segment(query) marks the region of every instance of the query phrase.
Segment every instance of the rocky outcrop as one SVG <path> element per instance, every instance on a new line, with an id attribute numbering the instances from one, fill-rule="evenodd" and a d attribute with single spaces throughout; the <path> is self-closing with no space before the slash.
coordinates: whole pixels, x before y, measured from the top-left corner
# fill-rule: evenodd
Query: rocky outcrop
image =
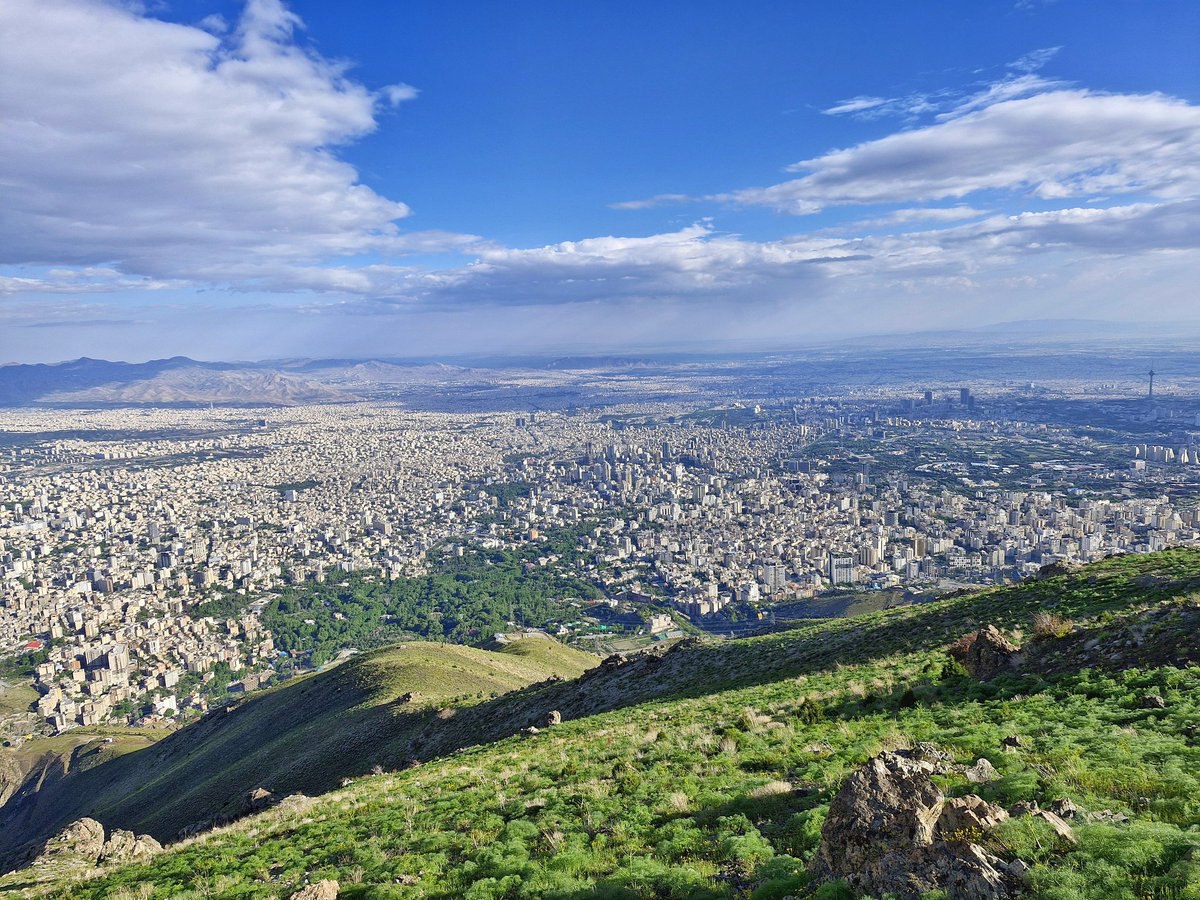
<path id="1" fill-rule="evenodd" d="M 929 769 L 923 764 L 890 752 L 886 752 L 870 760 L 850 777 L 832 801 L 824 827 L 818 858 L 823 868 L 836 877 L 859 872 L 873 881 L 883 857 L 931 844 L 935 825 L 940 815 L 944 801 L 942 793 L 929 777 Z"/>
<path id="2" fill-rule="evenodd" d="M 96 861 L 101 854 L 105 844 L 105 833 L 102 824 L 92 818 L 83 818 L 72 823 L 46 842 L 35 862 L 43 862 L 58 858 L 71 857 Z"/>
<path id="3" fill-rule="evenodd" d="M 1040 567 L 1036 575 L 1036 579 L 1040 581 L 1064 575 L 1071 574 L 1078 571 L 1082 568 L 1082 564 L 1078 562 L 1065 560 L 1061 560 L 1046 564 Z"/>
<path id="4" fill-rule="evenodd" d="M 26 773 L 15 757 L 9 753 L 0 753 L 0 806 L 6 803 L 17 791 L 25 781 Z"/>
<path id="5" fill-rule="evenodd" d="M 114 829 L 106 839 L 104 826 L 93 818 L 84 818 L 71 823 L 55 835 L 39 845 L 33 845 L 25 851 L 18 864 L 18 868 L 52 866 L 61 870 L 73 867 L 90 867 L 107 863 L 117 863 L 148 858 L 163 849 L 160 843 L 150 835 L 138 835 L 122 829 Z"/>
<path id="6" fill-rule="evenodd" d="M 339 883 L 335 880 L 324 880 L 305 887 L 291 895 L 290 900 L 337 900 L 339 893 Z"/>
<path id="7" fill-rule="evenodd" d="M 126 861 L 146 858 L 162 850 L 162 845 L 154 838 L 148 835 L 137 836 L 132 832 L 121 829 L 114 829 L 102 847 L 98 860 L 101 864 L 112 861 Z"/>
<path id="8" fill-rule="evenodd" d="M 1079 818 L 1081 815 L 1081 811 L 1073 801 L 1068 798 L 1060 798 L 1053 801 L 1050 805 L 1050 811 L 1054 813 L 1064 820 Z"/>
<path id="9" fill-rule="evenodd" d="M 985 784 L 997 780 L 1000 776 L 997 771 L 988 759 L 980 757 L 973 766 L 966 769 L 963 773 L 969 782 L 975 784 Z"/>
<path id="10" fill-rule="evenodd" d="M 968 840 L 977 840 L 987 831 L 1009 818 L 1007 811 L 974 795 L 968 795 L 960 798 L 953 798 L 945 802 L 935 828 L 935 836 L 942 841 Z"/>
<path id="11" fill-rule="evenodd" d="M 1005 900 L 1018 894 L 1019 874 L 975 842 L 985 831 L 1007 818 L 1007 812 L 974 796 L 947 801 L 931 777 L 938 763 L 914 757 L 912 751 L 880 753 L 851 776 L 833 799 L 822 833 L 822 840 L 810 868 L 816 877 L 827 880 L 845 878 L 855 890 L 874 895 L 892 894 L 907 899 L 940 889 L 961 900 Z"/>
<path id="12" fill-rule="evenodd" d="M 895 755 L 913 762 L 926 772 L 930 774 L 948 774 L 956 769 L 954 757 L 931 742 L 918 742 L 910 748 L 893 751 Z"/>
<path id="13" fill-rule="evenodd" d="M 989 625 L 979 631 L 960 639 L 951 649 L 951 655 L 966 668 L 971 675 L 982 680 L 986 680 L 1015 669 L 1020 661 L 1020 649 L 1010 641 L 994 625 Z"/>
<path id="14" fill-rule="evenodd" d="M 274 793 L 262 787 L 257 787 L 248 792 L 243 799 L 242 808 L 243 815 L 247 815 L 262 811 L 274 805 L 278 801 Z"/>

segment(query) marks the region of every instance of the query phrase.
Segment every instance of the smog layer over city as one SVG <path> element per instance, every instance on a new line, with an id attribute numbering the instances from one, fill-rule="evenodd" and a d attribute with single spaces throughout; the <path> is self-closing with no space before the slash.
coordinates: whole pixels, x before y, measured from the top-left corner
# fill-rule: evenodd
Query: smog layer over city
<path id="1" fill-rule="evenodd" d="M 1012 898 L 1178 900 L 1200 895 L 1200 14 L 1192 2 L 993 0 L 963 7 L 857 1 L 827 9 L 777 2 L 325 4 L 310 0 L 4 0 L 0 23 L 0 892 L 27 897 L 102 898 Z"/>

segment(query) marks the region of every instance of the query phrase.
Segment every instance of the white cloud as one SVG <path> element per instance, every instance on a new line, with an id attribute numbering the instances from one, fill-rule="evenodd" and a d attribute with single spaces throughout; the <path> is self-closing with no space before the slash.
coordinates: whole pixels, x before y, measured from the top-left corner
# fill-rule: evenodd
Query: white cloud
<path id="1" fill-rule="evenodd" d="M 871 110 L 875 110 L 892 102 L 894 102 L 886 98 L 866 96 L 861 96 L 841 101 L 821 112 L 827 115 L 838 115 L 859 113 Z"/>
<path id="2" fill-rule="evenodd" d="M 958 205 L 951 207 L 936 207 L 906 208 L 893 211 L 883 216 L 859 220 L 838 230 L 844 231 L 858 229 L 871 229 L 916 223 L 955 222 L 986 215 L 985 211 L 964 205 Z"/>
<path id="3" fill-rule="evenodd" d="M 668 204 L 688 202 L 694 199 L 685 194 L 674 193 L 676 194 L 660 194 L 644 200 L 621 201 L 609 204 L 610 208 L 624 210 L 636 210 L 652 208 Z"/>
<path id="4" fill-rule="evenodd" d="M 1015 71 L 1028 72 L 1038 71 L 1051 61 L 1061 50 L 1062 46 L 1055 46 L 1035 50 L 1021 57 L 1009 64 L 1008 68 Z"/>
<path id="5" fill-rule="evenodd" d="M 867 121 L 896 117 L 910 121 L 914 121 L 919 117 L 946 107 L 949 97 L 954 96 L 949 92 L 929 93 L 916 92 L 895 97 L 860 96 L 837 101 L 834 105 L 820 111 L 825 115 L 834 116 L 849 116 L 856 119 Z"/>
<path id="6" fill-rule="evenodd" d="M 1029 96 L 1063 86 L 1063 82 L 1026 73 L 990 84 L 982 90 L 963 99 L 948 110 L 939 114 L 937 118 L 944 121 L 993 105 L 999 102 Z"/>
<path id="7" fill-rule="evenodd" d="M 1161 95 L 1111 95 L 1079 90 L 1058 90 L 1000 102 L 935 125 L 903 132 L 794 164 L 789 170 L 806 173 L 800 178 L 769 187 L 741 190 L 711 198 L 746 205 L 764 205 L 795 214 L 811 214 L 832 205 L 917 202 L 964 198 L 982 191 L 999 190 L 1057 198 L 1137 193 L 1169 198 L 1187 197 L 1200 190 L 1200 107 Z"/>
<path id="8" fill-rule="evenodd" d="M 395 106 L 403 102 L 414 99 L 418 96 L 419 92 L 417 88 L 404 83 L 389 85 L 382 88 L 380 92 L 390 105 Z"/>
<path id="9" fill-rule="evenodd" d="M 195 345 L 170 343 L 170 350 L 221 358 L 296 353 L 422 353 L 450 345 L 463 352 L 545 348 L 572 342 L 593 347 L 697 341 L 723 344 L 736 339 L 781 345 L 813 336 L 956 327 L 1049 316 L 1152 320 L 1195 317 L 1194 287 L 1200 268 L 1200 202 L 1182 201 L 991 216 L 975 221 L 935 222 L 925 231 L 852 237 L 806 234 L 759 242 L 716 231 L 709 222 L 650 237 L 608 236 L 526 249 L 484 247 L 475 263 L 444 270 L 392 266 L 292 267 L 289 277 L 294 290 L 336 291 L 337 302 L 316 295 L 297 314 L 295 303 L 267 304 L 249 297 L 231 309 L 228 299 L 178 298 L 140 309 L 44 298 L 37 304 L 0 306 L 0 335 L 14 343 L 7 353 L 35 354 L 23 329 L 18 350 L 15 326 L 85 317 L 100 324 L 79 331 L 78 355 L 93 346 L 98 328 L 108 345 L 138 348 L 137 334 L 196 333 Z M 257 342 L 235 352 L 202 325 L 216 316 L 234 322 Z M 61 347 L 70 333 L 65 324 L 37 344 L 41 357 Z M 143 325 L 105 325 L 132 316 Z M 917 220 L 924 210 L 901 211 Z"/>
<path id="10" fill-rule="evenodd" d="M 277 0 L 250 0 L 230 36 L 222 39 L 215 19 L 194 27 L 167 23 L 97 0 L 6 0 L 0 7 L 0 180 L 5 198 L 0 213 L 0 264 L 112 264 L 128 275 L 222 281 L 248 266 L 264 274 L 336 256 L 398 247 L 397 222 L 409 209 L 359 183 L 355 169 L 337 158 L 333 149 L 373 131 L 377 102 L 395 103 L 415 96 L 415 88 L 397 83 L 374 93 L 347 77 L 344 67 L 301 47 L 293 37 L 302 22 Z"/>
<path id="11" fill-rule="evenodd" d="M 964 89 L 945 88 L 934 91 L 917 91 L 894 97 L 861 96 L 841 101 L 821 112 L 827 115 L 845 115 L 864 120 L 872 120 L 892 116 L 912 121 L 928 113 L 936 113 L 939 119 L 951 118 L 1005 99 L 1009 99 L 1067 85 L 1058 80 L 1042 78 L 1033 74 L 1045 66 L 1059 51 L 1062 47 L 1050 47 L 1032 51 L 1004 67 L 1006 72 L 980 84 L 976 83 Z"/>
<path id="12" fill-rule="evenodd" d="M 404 287 L 418 290 L 420 298 L 436 305 L 480 302 L 503 304 L 559 304 L 616 300 L 626 298 L 674 300 L 749 297 L 777 299 L 781 290 L 788 293 L 822 278 L 815 267 L 820 264 L 845 264 L 857 258 L 857 251 L 843 241 L 820 238 L 756 242 L 714 232 L 709 224 L 699 223 L 674 232 L 642 237 L 604 237 L 565 242 L 532 249 L 489 248 L 481 252 L 477 262 L 467 267 L 422 276 L 416 285 L 411 279 Z"/>
<path id="13" fill-rule="evenodd" d="M 237 24 L 172 25 L 99 0 L 3 0 L 0 9 L 0 261 L 22 269 L 0 274 L 1 320 L 29 325 L 70 322 L 72 315 L 121 329 L 129 310 L 90 302 L 100 295 L 156 294 L 135 317 L 162 332 L 222 311 L 268 333 L 297 306 L 262 304 L 264 292 L 330 294 L 304 307 L 316 324 L 278 329 L 311 328 L 313 341 L 330 340 L 331 322 L 350 321 L 378 345 L 400 321 L 470 344 L 578 333 L 594 339 L 765 336 L 966 323 L 974 316 L 1112 311 L 1149 282 L 1166 308 L 1189 308 L 1200 255 L 1200 107 L 1161 94 L 1117 95 L 1069 89 L 1034 74 L 1054 52 L 1043 50 L 1011 65 L 1007 75 L 970 92 L 854 97 L 824 110 L 831 115 L 935 117 L 928 124 L 796 163 L 790 181 L 699 199 L 806 214 L 834 207 L 862 207 L 863 219 L 833 231 L 758 241 L 719 231 L 710 220 L 657 235 L 596 237 L 529 248 L 502 247 L 476 236 L 437 231 L 399 232 L 408 208 L 365 187 L 335 150 L 375 129 L 379 110 L 416 98 L 418 90 L 400 82 L 372 90 L 350 79 L 345 68 L 297 44 L 298 18 L 275 0 L 251 0 Z M 474 262 L 441 269 L 359 261 L 372 252 L 385 256 L 448 254 Z M 696 200 L 680 193 L 612 205 L 634 210 Z M 196 298 L 195 285 L 233 286 L 244 295 Z"/>

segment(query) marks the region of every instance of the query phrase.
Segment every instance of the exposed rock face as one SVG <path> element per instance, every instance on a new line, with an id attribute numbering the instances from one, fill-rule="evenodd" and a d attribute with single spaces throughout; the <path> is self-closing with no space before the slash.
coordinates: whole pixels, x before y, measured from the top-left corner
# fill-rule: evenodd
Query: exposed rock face
<path id="1" fill-rule="evenodd" d="M 625 656 L 618 654 L 613 654 L 603 659 L 597 669 L 601 672 L 610 672 L 625 665 L 629 662 Z"/>
<path id="2" fill-rule="evenodd" d="M 1082 564 L 1072 561 L 1060 560 L 1040 567 L 1036 576 L 1039 581 L 1063 575 L 1074 573 L 1082 568 Z"/>
<path id="3" fill-rule="evenodd" d="M 849 778 L 833 800 L 822 833 L 822 840 L 813 864 L 815 875 L 829 879 L 845 877 L 856 887 L 870 892 L 901 891 L 916 887 L 909 876 L 912 850 L 932 845 L 934 827 L 941 813 L 944 800 L 942 793 L 930 779 L 926 765 L 886 751 L 870 760 Z"/>
<path id="4" fill-rule="evenodd" d="M 86 858 L 94 861 L 100 856 L 105 844 L 105 835 L 103 826 L 96 820 L 89 818 L 83 818 L 72 823 L 46 842 L 45 846 L 37 861 L 41 862 L 52 858 L 71 857 Z"/>
<path id="5" fill-rule="evenodd" d="M 155 839 L 148 835 L 135 836 L 132 832 L 121 829 L 114 829 L 100 852 L 98 862 L 103 863 L 111 861 L 126 861 L 149 856 L 162 850 L 161 844 Z"/>
<path id="6" fill-rule="evenodd" d="M 974 677 L 985 680 L 1014 669 L 1020 659 L 1020 649 L 1011 642 L 993 625 L 988 625 L 973 635 L 969 635 L 952 648 L 951 653 Z"/>
<path id="7" fill-rule="evenodd" d="M 997 771 L 987 758 L 979 758 L 973 766 L 965 770 L 964 774 L 969 781 L 974 784 L 982 784 L 989 783 L 996 780 L 1000 777 Z"/>
<path id="8" fill-rule="evenodd" d="M 243 807 L 245 813 L 249 814 L 261 811 L 270 807 L 276 802 L 276 797 L 272 792 L 261 787 L 258 787 L 248 792 L 244 798 Z"/>
<path id="9" fill-rule="evenodd" d="M 339 883 L 335 880 L 324 880 L 305 887 L 291 896 L 290 900 L 337 900 L 339 893 Z"/>
<path id="10" fill-rule="evenodd" d="M 1002 808 L 989 803 L 974 795 L 968 795 L 960 798 L 953 798 L 945 802 L 936 825 L 935 833 L 937 838 L 944 841 L 967 840 L 977 840 L 983 833 L 1009 818 L 1007 811 Z"/>
<path id="11" fill-rule="evenodd" d="M 944 801 L 941 791 L 928 777 L 929 770 L 924 764 L 886 751 L 870 760 L 849 778 L 832 802 L 823 833 L 827 836 L 836 835 L 840 839 L 823 841 L 818 854 L 832 872 L 866 871 L 873 865 L 882 850 L 893 847 L 899 849 L 930 845 Z"/>
<path id="12" fill-rule="evenodd" d="M 915 763 L 926 772 L 932 774 L 947 774 L 955 769 L 954 757 L 931 742 L 918 742 L 911 748 L 894 751 L 895 755 L 911 761 Z"/>
<path id="13" fill-rule="evenodd" d="M 5 753 L 0 755 L 0 806 L 7 802 L 17 791 L 24 782 L 26 774 L 12 755 Z"/>
<path id="14" fill-rule="evenodd" d="M 1011 884 L 1016 880 L 1002 860 L 988 853 L 980 846 L 967 842 L 954 842 L 942 845 L 936 852 L 926 852 L 928 869 L 926 875 L 956 900 L 1001 900 L 1017 896 L 1019 891 Z"/>
<path id="15" fill-rule="evenodd" d="M 821 879 L 845 878 L 855 890 L 874 895 L 891 894 L 910 899 L 939 888 L 962 900 L 1003 900 L 1015 896 L 1014 877 L 1004 863 L 968 839 L 1007 817 L 1006 812 L 974 796 L 948 801 L 929 777 L 936 764 L 912 757 L 912 751 L 882 752 L 849 777 L 832 802 L 822 833 L 822 841 L 810 869 Z"/>
<path id="16" fill-rule="evenodd" d="M 72 823 L 40 846 L 34 845 L 25 857 L 24 866 L 91 866 L 112 862 L 121 862 L 145 858 L 162 850 L 161 844 L 150 835 L 137 835 L 121 829 L 115 829 L 106 841 L 104 826 L 92 818 L 83 818 Z"/>

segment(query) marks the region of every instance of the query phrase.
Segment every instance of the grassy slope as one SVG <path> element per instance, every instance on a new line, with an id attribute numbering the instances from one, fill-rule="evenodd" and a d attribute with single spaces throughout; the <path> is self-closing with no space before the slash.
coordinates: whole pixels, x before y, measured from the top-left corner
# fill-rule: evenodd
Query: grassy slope
<path id="1" fill-rule="evenodd" d="M 1200 798 L 1200 646 L 1192 624 L 1199 608 L 1200 552 L 1175 552 L 1106 561 L 1077 574 L 843 621 L 823 622 L 749 641 L 692 646 L 572 682 L 542 684 L 429 721 L 413 754 L 432 760 L 417 768 L 364 779 L 295 808 L 270 811 L 175 848 L 144 867 L 130 867 L 61 890 L 61 897 L 104 897 L 137 890 L 148 896 L 287 897 L 305 877 L 337 877 L 347 897 L 529 897 L 780 896 L 805 890 L 804 864 L 815 848 L 825 805 L 850 770 L 880 749 L 918 740 L 936 740 L 965 763 L 986 755 L 1004 777 L 983 788 L 948 778 L 950 793 L 977 792 L 1004 803 L 1069 796 L 1089 810 L 1112 809 L 1133 817 L 1127 828 L 1100 823 L 1079 826 L 1080 848 L 1065 854 L 1030 822 L 1009 825 L 992 849 L 1033 862 L 1035 895 L 1056 898 L 1188 898 L 1200 892 Z M 1086 631 L 1033 645 L 1034 671 L 981 684 L 954 671 L 944 650 L 947 641 L 986 622 L 1025 630 L 1040 609 L 1071 618 Z M 533 737 L 512 737 L 454 754 L 453 748 L 508 734 L 550 708 L 561 709 L 568 722 Z M 1082 635 L 1102 641 L 1103 654 L 1079 657 Z M 1000 740 L 1015 732 L 1026 740 L 1020 752 L 1000 752 Z M 1142 709 L 1147 692 L 1167 698 L 1166 710 Z M 1141 634 L 1147 607 L 1159 614 L 1148 636 Z M 1067 656 L 1094 665 L 1086 671 L 1062 665 Z M 31 884 L 19 873 L 0 885 Z"/>
<path id="2" fill-rule="evenodd" d="M 38 693 L 34 688 L 26 683 L 18 683 L 0 680 L 0 718 L 25 713 L 38 698 Z"/>
<path id="3" fill-rule="evenodd" d="M 336 786 L 342 778 L 361 774 L 382 763 L 395 762 L 395 749 L 428 723 L 442 704 L 478 700 L 555 676 L 574 678 L 597 659 L 548 640 L 525 639 L 497 653 L 434 643 L 411 643 L 363 655 L 325 672 L 255 696 L 226 713 L 215 713 L 146 749 L 77 773 L 7 810 L 1 839 L 6 849 L 86 814 L 108 824 L 171 839 L 185 826 L 239 813 L 246 792 L 259 786 L 283 793 L 324 791 Z M 408 691 L 420 693 L 411 703 L 399 702 Z"/>

